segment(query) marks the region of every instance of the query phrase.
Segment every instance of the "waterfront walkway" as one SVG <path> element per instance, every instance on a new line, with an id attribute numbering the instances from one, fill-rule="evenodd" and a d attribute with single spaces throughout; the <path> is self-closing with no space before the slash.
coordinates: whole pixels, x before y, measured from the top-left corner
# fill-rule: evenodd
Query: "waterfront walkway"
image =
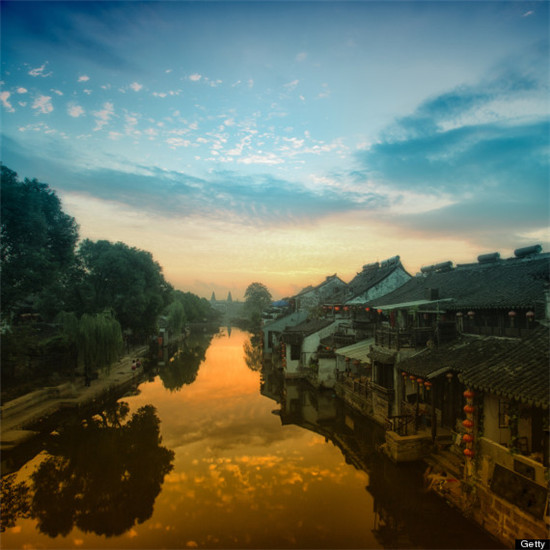
<path id="1" fill-rule="evenodd" d="M 124 356 L 116 363 L 112 365 L 109 371 L 99 372 L 98 377 L 86 386 L 82 377 L 74 383 L 69 382 L 61 385 L 38 390 L 2 404 L 1 411 L 0 434 L 0 453 L 12 450 L 35 437 L 39 433 L 32 427 L 43 420 L 49 418 L 63 410 L 78 409 L 83 406 L 91 404 L 111 392 L 128 386 L 141 379 L 143 369 L 132 371 L 132 359 L 142 356 L 147 351 L 145 346 L 133 350 L 131 354 Z"/>

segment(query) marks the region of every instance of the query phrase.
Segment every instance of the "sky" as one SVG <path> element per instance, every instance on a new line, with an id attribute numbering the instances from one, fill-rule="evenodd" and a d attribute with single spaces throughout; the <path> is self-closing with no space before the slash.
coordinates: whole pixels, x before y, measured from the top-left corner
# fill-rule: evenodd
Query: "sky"
<path id="1" fill-rule="evenodd" d="M 547 2 L 357 1 L 140 2 L 130 1 L 1 2 L 1 161 L 21 177 L 47 182 L 62 200 L 64 211 L 76 218 L 82 239 L 119 241 L 151 252 L 173 287 L 205 296 L 242 298 L 249 282 L 263 282 L 275 298 L 287 297 L 336 273 L 348 283 L 365 264 L 399 255 L 405 268 L 414 275 L 422 266 L 449 260 L 460 263 L 476 261 L 477 255 L 496 251 L 509 258 L 516 248 L 540 243 L 549 252 L 549 118 L 549 6 Z"/>

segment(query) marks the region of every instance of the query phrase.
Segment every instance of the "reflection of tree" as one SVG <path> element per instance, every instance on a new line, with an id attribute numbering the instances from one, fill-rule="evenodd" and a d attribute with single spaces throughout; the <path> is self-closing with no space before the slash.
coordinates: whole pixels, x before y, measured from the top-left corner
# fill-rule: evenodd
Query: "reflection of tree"
<path id="1" fill-rule="evenodd" d="M 245 361 L 248 367 L 253 371 L 258 372 L 262 370 L 263 346 L 262 333 L 257 334 L 252 334 L 249 340 L 244 345 Z"/>
<path id="2" fill-rule="evenodd" d="M 205 358 L 206 352 L 210 344 L 212 336 L 201 335 L 203 337 L 196 337 L 186 340 L 183 346 L 177 349 L 165 366 L 160 369 L 159 375 L 165 388 L 171 391 L 177 391 L 184 385 L 189 385 L 195 381 L 200 365 Z"/>
<path id="3" fill-rule="evenodd" d="M 0 482 L 1 493 L 0 508 L 0 532 L 4 532 L 8 528 L 14 527 L 16 523 L 17 519 L 30 517 L 30 497 L 29 488 L 25 482 L 15 483 L 16 473 L 2 478 Z"/>
<path id="4" fill-rule="evenodd" d="M 82 425 L 64 429 L 56 436 L 48 450 L 52 456 L 45 460 L 32 476 L 34 493 L 31 514 L 38 522 L 38 529 L 51 537 L 68 534 L 74 526 L 84 531 L 108 536 L 119 535 L 127 531 L 136 523 L 142 523 L 152 515 L 154 502 L 160 490 L 164 477 L 173 467 L 174 453 L 161 445 L 160 421 L 153 406 L 149 405 L 140 408 L 125 425 L 120 422 L 128 414 L 127 405 L 118 403 L 116 409 L 94 417 Z"/>

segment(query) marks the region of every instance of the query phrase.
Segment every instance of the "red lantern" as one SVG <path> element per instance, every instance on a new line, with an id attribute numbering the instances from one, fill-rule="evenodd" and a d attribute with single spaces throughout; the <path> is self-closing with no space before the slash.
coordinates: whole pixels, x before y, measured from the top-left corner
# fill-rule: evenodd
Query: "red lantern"
<path id="1" fill-rule="evenodd" d="M 535 315 L 536 314 L 532 311 L 528 311 L 526 314 L 527 319 L 530 321 L 534 319 Z"/>
<path id="2" fill-rule="evenodd" d="M 424 384 L 427 390 L 430 390 L 432 386 L 432 383 L 430 381 L 426 381 Z"/>
<path id="3" fill-rule="evenodd" d="M 459 318 L 463 317 L 463 313 L 461 312 L 457 312 L 456 315 L 456 317 L 460 317 Z"/>
<path id="4" fill-rule="evenodd" d="M 340 307 L 339 306 L 335 306 L 334 309 L 334 311 L 339 311 L 340 309 Z"/>
<path id="5" fill-rule="evenodd" d="M 369 312 L 370 310 L 369 306 L 368 308 L 367 306 L 365 309 L 366 312 Z"/>
<path id="6" fill-rule="evenodd" d="M 469 419 L 467 419 L 462 422 L 463 426 L 464 426 L 469 429 L 473 427 L 473 421 Z"/>
<path id="7" fill-rule="evenodd" d="M 413 375 L 410 375 L 409 378 L 412 382 L 413 381 L 417 378 Z"/>
<path id="8" fill-rule="evenodd" d="M 377 309 L 377 313 L 380 314 L 382 313 L 382 310 L 381 309 Z"/>
<path id="9" fill-rule="evenodd" d="M 402 373 L 401 373 L 404 378 L 407 377 L 407 373 L 403 371 Z"/>
<path id="10" fill-rule="evenodd" d="M 476 394 L 472 391 L 468 389 L 469 390 L 467 390 L 463 392 L 463 396 L 468 399 L 470 399 L 474 397 L 475 395 Z"/>
<path id="11" fill-rule="evenodd" d="M 471 405 L 467 405 L 462 409 L 468 414 L 474 413 L 475 407 Z"/>
<path id="12" fill-rule="evenodd" d="M 463 452 L 465 456 L 466 456 L 470 458 L 474 456 L 474 451 L 468 448 L 465 448 Z"/>
<path id="13" fill-rule="evenodd" d="M 467 315 L 469 316 L 467 317 L 473 318 L 475 316 L 475 312 L 473 310 L 469 310 L 471 311 L 468 311 Z"/>
<path id="14" fill-rule="evenodd" d="M 423 379 L 421 378 L 419 378 L 416 380 L 419 385 L 423 385 Z"/>
<path id="15" fill-rule="evenodd" d="M 472 435 L 468 433 L 465 433 L 462 438 L 464 442 L 468 443 L 473 442 L 473 438 L 474 439 Z"/>
<path id="16" fill-rule="evenodd" d="M 514 317 L 518 314 L 514 311 L 512 310 L 508 312 L 508 316 L 513 318 Z"/>

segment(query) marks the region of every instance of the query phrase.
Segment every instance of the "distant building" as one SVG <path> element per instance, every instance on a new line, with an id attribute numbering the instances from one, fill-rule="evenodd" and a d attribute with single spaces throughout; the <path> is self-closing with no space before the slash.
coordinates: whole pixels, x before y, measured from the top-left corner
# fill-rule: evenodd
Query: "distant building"
<path id="1" fill-rule="evenodd" d="M 335 274 L 331 276 L 327 276 L 323 282 L 316 286 L 309 286 L 305 288 L 299 293 L 293 297 L 296 310 L 311 310 L 322 305 L 327 302 L 334 300 L 336 296 L 342 296 L 347 287 L 346 283 Z"/>

